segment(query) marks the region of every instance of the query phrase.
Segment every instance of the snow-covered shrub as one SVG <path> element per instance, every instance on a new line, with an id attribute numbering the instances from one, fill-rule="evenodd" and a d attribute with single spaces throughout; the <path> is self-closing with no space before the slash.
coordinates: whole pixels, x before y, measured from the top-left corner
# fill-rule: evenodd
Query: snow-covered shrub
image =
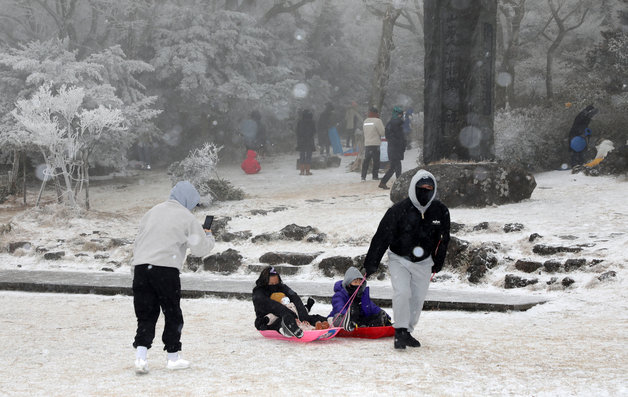
<path id="1" fill-rule="evenodd" d="M 561 110 L 557 107 L 548 107 L 535 106 L 527 108 L 520 108 L 501 110 L 496 113 L 494 124 L 495 138 L 495 150 L 496 158 L 505 163 L 520 166 L 532 171 L 556 169 L 568 160 L 567 136 L 571 125 L 571 115 L 561 114 Z"/>
<path id="2" fill-rule="evenodd" d="M 195 186 L 201 195 L 201 204 L 208 205 L 214 200 L 243 199 L 243 192 L 239 189 L 233 188 L 228 181 L 223 180 L 219 178 L 216 171 L 216 167 L 219 159 L 219 152 L 223 148 L 212 143 L 206 143 L 200 148 L 192 150 L 186 158 L 179 162 L 175 162 L 169 167 L 168 172 L 173 185 L 182 180 L 187 180 Z"/>

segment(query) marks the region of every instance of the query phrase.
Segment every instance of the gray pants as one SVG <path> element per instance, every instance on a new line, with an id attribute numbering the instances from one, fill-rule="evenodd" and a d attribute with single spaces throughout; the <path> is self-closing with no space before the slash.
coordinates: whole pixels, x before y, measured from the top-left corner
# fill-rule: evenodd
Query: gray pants
<path id="1" fill-rule="evenodd" d="M 395 328 L 406 328 L 408 332 L 412 332 L 419 319 L 429 286 L 433 261 L 431 257 L 416 263 L 410 261 L 390 251 L 388 252 L 389 260 L 388 264 L 393 290 L 393 297 L 392 302 Z"/>

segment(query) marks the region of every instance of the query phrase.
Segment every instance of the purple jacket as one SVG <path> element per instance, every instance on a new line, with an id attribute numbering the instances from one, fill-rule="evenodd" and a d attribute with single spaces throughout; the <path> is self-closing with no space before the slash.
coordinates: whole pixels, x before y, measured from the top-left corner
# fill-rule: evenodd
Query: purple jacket
<path id="1" fill-rule="evenodd" d="M 332 317 L 336 314 L 341 312 L 344 314 L 349 306 L 346 307 L 342 310 L 345 305 L 350 298 L 350 296 L 346 289 L 342 285 L 342 280 L 335 282 L 334 289 L 334 294 L 332 298 L 332 310 L 328 317 Z M 371 301 L 369 293 L 369 287 L 367 286 L 364 290 L 361 296 L 361 316 L 368 317 L 377 314 L 381 311 L 381 308 L 376 305 Z"/>

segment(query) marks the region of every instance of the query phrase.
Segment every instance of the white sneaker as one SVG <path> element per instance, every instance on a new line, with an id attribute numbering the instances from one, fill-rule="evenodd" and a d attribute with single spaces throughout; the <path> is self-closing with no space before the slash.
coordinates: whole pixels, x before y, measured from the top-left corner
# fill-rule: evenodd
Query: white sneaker
<path id="1" fill-rule="evenodd" d="M 190 364 L 190 362 L 186 360 L 180 358 L 175 361 L 169 360 L 167 362 L 167 369 L 172 370 L 176 370 L 185 369 L 189 368 Z"/>
<path id="2" fill-rule="evenodd" d="M 135 372 L 138 374 L 147 374 L 149 371 L 147 363 L 147 361 L 139 358 L 138 357 L 135 361 Z"/>

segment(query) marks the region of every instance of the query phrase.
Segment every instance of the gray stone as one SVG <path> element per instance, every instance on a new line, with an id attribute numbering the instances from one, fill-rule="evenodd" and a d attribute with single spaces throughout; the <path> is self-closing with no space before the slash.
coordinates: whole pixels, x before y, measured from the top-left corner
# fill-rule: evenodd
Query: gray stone
<path id="1" fill-rule="evenodd" d="M 225 230 L 228 223 L 232 218 L 230 217 L 215 217 L 212 223 L 211 229 L 212 233 L 216 236 L 218 236 L 223 233 L 224 229 Z"/>
<path id="2" fill-rule="evenodd" d="M 327 277 L 343 276 L 346 271 L 349 267 L 354 266 L 354 263 L 351 257 L 337 256 L 325 258 L 318 264 L 318 268 L 322 270 L 324 275 Z"/>
<path id="3" fill-rule="evenodd" d="M 438 184 L 437 198 L 450 208 L 462 206 L 481 207 L 492 205 L 499 205 L 518 202 L 529 198 L 537 184 L 533 175 L 521 168 L 493 163 L 474 164 L 470 163 L 458 164 L 444 163 L 442 164 L 433 164 L 421 167 L 431 172 L 437 180 Z M 407 198 L 408 187 L 412 178 L 419 168 L 415 168 L 402 174 L 400 178 L 396 180 L 391 189 L 390 198 L 395 203 Z"/>
<path id="4" fill-rule="evenodd" d="M 79 253 L 75 254 L 75 257 L 87 257 L 90 255 L 83 253 Z"/>
<path id="5" fill-rule="evenodd" d="M 111 238 L 109 245 L 109 247 L 118 247 L 132 244 L 134 243 L 130 240 L 125 238 Z"/>
<path id="6" fill-rule="evenodd" d="M 295 266 L 300 266 L 307 265 L 313 262 L 314 259 L 322 253 L 313 253 L 309 254 L 289 252 L 267 252 L 260 257 L 259 260 L 262 263 L 273 265 L 283 264 L 286 263 Z"/>
<path id="7" fill-rule="evenodd" d="M 567 259 L 564 264 L 564 268 L 565 272 L 569 272 L 580 268 L 586 265 L 586 259 L 582 258 L 579 258 L 575 259 Z"/>
<path id="8" fill-rule="evenodd" d="M 479 283 L 482 279 L 489 269 L 493 268 L 497 265 L 498 261 L 494 254 L 493 248 L 489 246 L 483 246 L 478 248 L 471 250 L 470 255 L 471 258 L 470 263 L 466 271 L 468 281 L 472 283 Z"/>
<path id="9" fill-rule="evenodd" d="M 572 278 L 568 277 L 566 277 L 562 279 L 561 284 L 565 287 L 567 288 L 568 287 L 575 283 L 575 282 Z"/>
<path id="10" fill-rule="evenodd" d="M 111 268 L 107 267 L 104 267 L 100 269 L 101 271 L 108 272 L 113 272 L 115 271 Z"/>
<path id="11" fill-rule="evenodd" d="M 470 243 L 466 241 L 453 236 L 451 236 L 450 241 L 448 245 L 447 253 L 445 259 L 444 267 L 457 268 L 461 266 L 469 261 L 468 256 L 466 252 L 470 245 Z"/>
<path id="12" fill-rule="evenodd" d="M 558 280 L 558 278 L 556 277 L 551 277 L 550 280 L 547 281 L 546 284 L 549 285 L 555 284 Z"/>
<path id="13" fill-rule="evenodd" d="M 25 241 L 21 241 L 19 242 L 15 242 L 9 243 L 8 248 L 8 252 L 13 254 L 16 250 L 21 248 L 27 250 L 31 249 L 32 246 L 30 242 Z"/>
<path id="14" fill-rule="evenodd" d="M 190 272 L 195 272 L 200 268 L 203 266 L 203 258 L 201 257 L 197 257 L 192 255 L 188 255 L 184 264 L 183 265 L 182 270 L 185 272 L 189 271 Z"/>
<path id="15" fill-rule="evenodd" d="M 327 235 L 324 233 L 314 233 L 316 234 L 311 234 L 307 236 L 306 241 L 312 243 L 324 243 L 327 239 Z"/>
<path id="16" fill-rule="evenodd" d="M 59 251 L 55 252 L 46 252 L 44 255 L 44 259 L 49 260 L 58 260 L 64 257 L 65 256 L 65 252 L 63 251 Z"/>
<path id="17" fill-rule="evenodd" d="M 505 277 L 505 289 L 521 288 L 534 284 L 538 283 L 538 279 L 525 279 L 521 277 L 511 274 L 507 274 Z"/>
<path id="18" fill-rule="evenodd" d="M 451 234 L 455 234 L 459 232 L 464 229 L 465 225 L 460 223 L 452 222 L 450 224 L 450 232 Z"/>
<path id="19" fill-rule="evenodd" d="M 578 239 L 578 237 L 577 236 L 569 235 L 560 235 L 562 236 L 557 236 L 561 239 L 566 240 L 570 240 L 572 241 Z"/>
<path id="20" fill-rule="evenodd" d="M 232 274 L 238 270 L 242 263 L 242 257 L 235 249 L 228 249 L 221 253 L 209 256 L 203 261 L 203 270 L 225 274 Z"/>
<path id="21" fill-rule="evenodd" d="M 533 252 L 540 255 L 554 255 L 558 253 L 577 253 L 583 250 L 579 247 L 550 246 L 543 244 L 538 244 L 533 247 Z"/>
<path id="22" fill-rule="evenodd" d="M 279 264 L 273 266 L 276 271 L 281 275 L 295 275 L 300 271 L 300 267 L 287 264 Z M 260 273 L 263 269 L 267 267 L 267 265 L 249 265 L 248 268 L 250 272 L 256 273 Z"/>
<path id="23" fill-rule="evenodd" d="M 278 233 L 263 233 L 252 238 L 251 240 L 254 244 L 273 241 L 279 240 L 282 236 Z"/>
<path id="24" fill-rule="evenodd" d="M 540 262 L 531 261 L 525 260 L 518 260 L 515 264 L 515 268 L 526 273 L 532 273 L 534 272 L 543 266 Z"/>
<path id="25" fill-rule="evenodd" d="M 109 255 L 107 254 L 95 254 L 94 257 L 94 259 L 108 259 L 109 257 Z"/>
<path id="26" fill-rule="evenodd" d="M 557 272 L 560 268 L 562 264 L 560 261 L 550 259 L 550 260 L 545 261 L 543 264 L 544 269 L 546 272 L 551 273 Z"/>
<path id="27" fill-rule="evenodd" d="M 509 223 L 504 225 L 503 230 L 505 233 L 518 232 L 524 229 L 524 225 L 520 223 Z"/>
<path id="28" fill-rule="evenodd" d="M 35 251 L 38 253 L 44 253 L 48 252 L 48 249 L 42 246 L 37 246 L 39 247 L 36 247 Z"/>
<path id="29" fill-rule="evenodd" d="M 489 223 L 487 222 L 481 222 L 473 227 L 472 230 L 475 231 L 487 230 L 489 227 Z"/>
<path id="30" fill-rule="evenodd" d="M 252 233 L 249 231 L 240 231 L 236 232 L 223 232 L 216 236 L 216 240 L 219 241 L 226 242 L 230 242 L 238 240 L 247 240 L 252 237 Z"/>
<path id="31" fill-rule="evenodd" d="M 452 275 L 448 274 L 437 274 L 437 275 L 433 277 L 432 282 L 443 282 L 449 280 L 450 280 L 454 277 Z"/>
<path id="32" fill-rule="evenodd" d="M 280 234 L 285 238 L 291 240 L 300 241 L 304 239 L 307 235 L 311 233 L 316 232 L 316 229 L 310 226 L 299 226 L 295 224 L 291 224 L 286 226 L 280 230 Z"/>
<path id="33" fill-rule="evenodd" d="M 597 277 L 598 280 L 602 282 L 610 280 L 616 278 L 617 275 L 615 271 L 609 271 L 607 272 L 606 272 Z"/>
<path id="34" fill-rule="evenodd" d="M 537 239 L 543 237 L 540 234 L 536 233 L 532 233 L 529 237 L 528 241 L 530 242 L 534 242 Z"/>

